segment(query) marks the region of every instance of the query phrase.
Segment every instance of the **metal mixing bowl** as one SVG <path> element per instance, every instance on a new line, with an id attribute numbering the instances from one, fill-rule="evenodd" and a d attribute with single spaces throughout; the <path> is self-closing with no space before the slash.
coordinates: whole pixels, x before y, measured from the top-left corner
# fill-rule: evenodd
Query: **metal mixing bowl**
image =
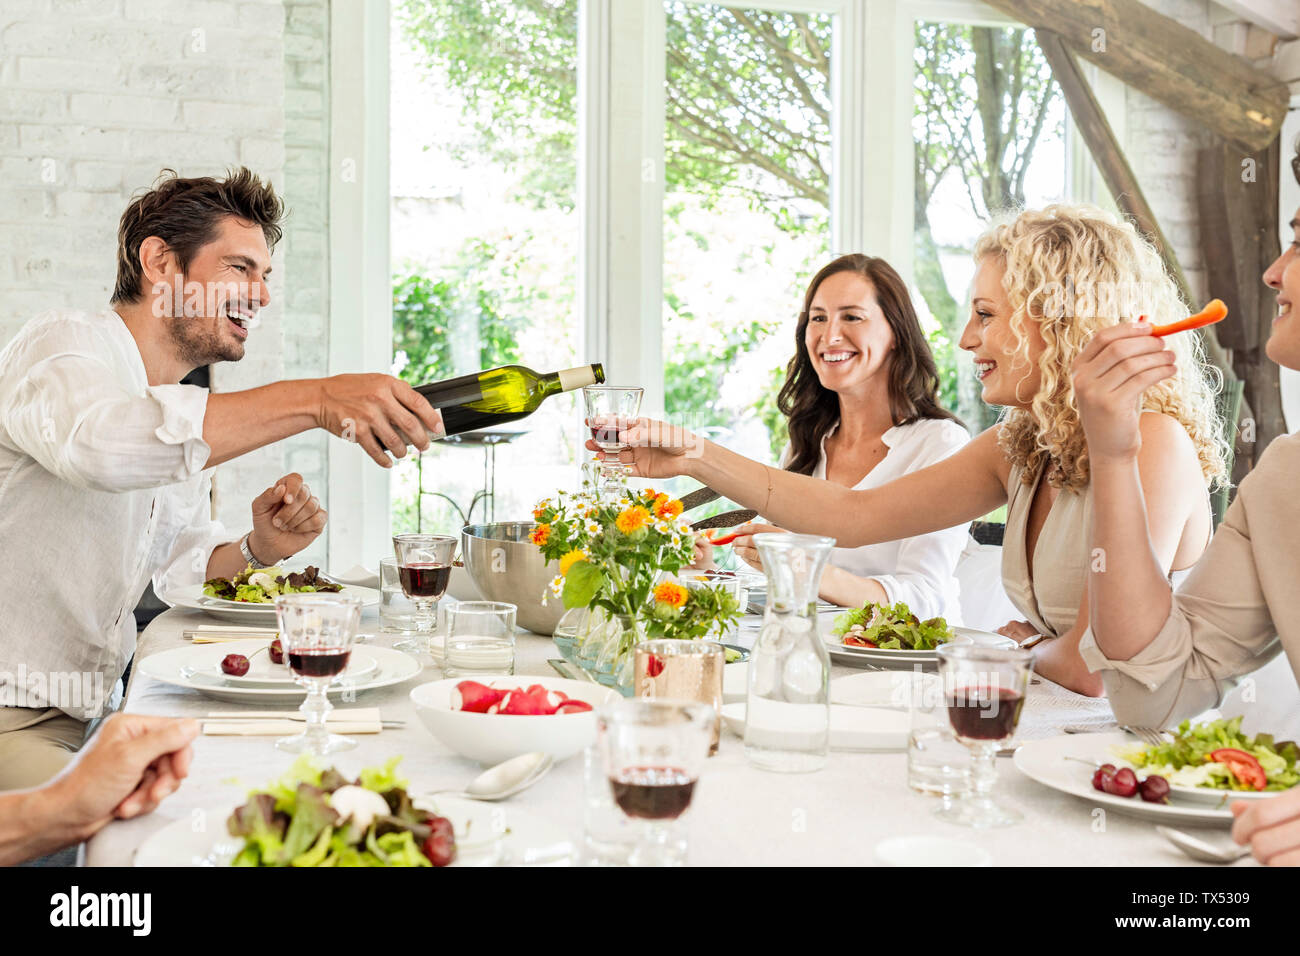
<path id="1" fill-rule="evenodd" d="M 507 602 L 518 606 L 517 621 L 520 626 L 549 637 L 565 612 L 562 600 L 553 596 L 545 607 L 541 602 L 558 570 L 558 562 L 546 560 L 536 546 L 527 540 L 536 523 L 529 521 L 466 525 L 462 530 L 462 553 L 465 569 L 485 600 Z"/>

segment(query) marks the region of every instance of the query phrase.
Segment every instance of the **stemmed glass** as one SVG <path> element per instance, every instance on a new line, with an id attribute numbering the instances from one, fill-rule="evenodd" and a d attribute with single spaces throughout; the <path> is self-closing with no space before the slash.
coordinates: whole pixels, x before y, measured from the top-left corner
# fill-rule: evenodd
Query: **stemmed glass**
<path id="1" fill-rule="evenodd" d="M 416 630 L 414 635 L 395 642 L 392 647 L 399 650 L 415 651 L 428 650 L 428 644 L 436 625 L 437 607 L 448 586 L 458 541 L 456 537 L 430 534 L 400 534 L 392 538 L 403 592 L 416 608 L 415 620 Z"/>
<path id="2" fill-rule="evenodd" d="M 309 592 L 276 596 L 275 602 L 280 639 L 287 662 L 296 682 L 307 689 L 307 695 L 299 710 L 306 722 L 302 733 L 277 740 L 276 748 L 293 753 L 309 753 L 319 756 L 356 747 L 356 740 L 329 733 L 325 722 L 333 708 L 328 699 L 327 687 L 346 668 L 358 627 L 362 605 L 359 598 L 336 593 Z"/>
<path id="3" fill-rule="evenodd" d="M 1024 819 L 1019 812 L 1002 806 L 993 800 L 992 794 L 996 781 L 996 752 L 1016 732 L 1033 666 L 1033 654 L 1027 650 L 948 644 L 937 648 L 938 668 L 950 720 L 958 740 L 972 751 L 971 790 L 966 796 L 945 802 L 935 813 L 941 818 L 963 826 L 986 828 L 1012 825 Z"/>
<path id="4" fill-rule="evenodd" d="M 708 704 L 670 699 L 629 698 L 616 700 L 602 707 L 598 713 L 599 745 L 614 802 L 630 818 L 642 826 L 638 845 L 627 861 L 634 866 L 682 865 L 685 861 L 684 844 L 670 844 L 672 824 L 690 805 L 699 774 L 709 754 L 716 713 Z"/>
<path id="5" fill-rule="evenodd" d="M 618 440 L 618 431 L 638 416 L 644 391 L 641 387 L 598 385 L 583 388 L 586 415 L 585 423 L 590 428 L 593 440 L 605 455 L 613 455 L 614 461 L 607 460 L 603 455 L 599 463 L 598 491 L 602 498 L 615 499 L 623 493 L 631 470 L 630 466 L 617 462 L 618 454 L 628 446 Z"/>

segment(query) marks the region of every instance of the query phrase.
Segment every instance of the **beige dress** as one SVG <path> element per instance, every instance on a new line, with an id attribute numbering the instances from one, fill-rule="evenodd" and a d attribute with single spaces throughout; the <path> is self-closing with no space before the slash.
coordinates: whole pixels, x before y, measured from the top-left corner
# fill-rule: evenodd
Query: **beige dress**
<path id="1" fill-rule="evenodd" d="M 1012 603 L 1041 634 L 1058 637 L 1073 626 L 1078 616 L 1091 559 L 1088 534 L 1091 506 L 1091 486 L 1080 492 L 1061 490 L 1046 517 L 1035 545 L 1032 580 L 1027 549 L 1027 525 L 1034 495 L 1042 479 L 1042 467 L 1033 484 L 1022 484 L 1023 466 L 1013 465 L 1009 476 L 1007 513 L 1002 560 L 1003 585 Z"/>

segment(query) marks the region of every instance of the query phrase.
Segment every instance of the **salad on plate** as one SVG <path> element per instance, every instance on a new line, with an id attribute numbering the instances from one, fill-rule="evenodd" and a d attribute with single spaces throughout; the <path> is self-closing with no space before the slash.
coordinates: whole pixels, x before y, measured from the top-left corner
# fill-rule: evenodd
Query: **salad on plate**
<path id="1" fill-rule="evenodd" d="M 288 572 L 277 566 L 254 570 L 250 565 L 232 579 L 219 577 L 205 581 L 202 594 L 209 597 L 249 604 L 272 604 L 276 596 L 297 593 L 326 592 L 337 592 L 342 590 L 341 585 L 324 578 L 315 566 L 308 566 L 303 572 Z"/>
<path id="2" fill-rule="evenodd" d="M 1272 735 L 1260 733 L 1248 738 L 1240 730 L 1242 716 L 1194 725 L 1185 719 L 1174 732 L 1172 740 L 1158 744 L 1115 748 L 1116 755 L 1151 774 L 1163 775 L 1173 787 L 1245 792 L 1287 791 L 1300 782 L 1300 769 L 1297 765 L 1300 749 L 1294 741 L 1276 741 Z"/>
<path id="3" fill-rule="evenodd" d="M 910 609 L 906 603 L 900 602 L 891 606 L 869 602 L 861 608 L 850 610 L 836 617 L 832 630 L 845 646 L 908 651 L 932 650 L 940 645 L 952 641 L 955 635 L 943 617 L 937 617 L 922 621 Z"/>
<path id="4" fill-rule="evenodd" d="M 226 821 L 229 834 L 244 841 L 230 865 L 242 867 L 413 867 L 448 866 L 457 856 L 457 846 L 451 820 L 413 805 L 405 781 L 394 772 L 401 757 L 392 758 L 381 768 L 362 769 L 359 779 L 350 782 L 334 768 L 321 769 L 307 756 L 299 757 L 282 778 L 265 789 L 250 792 L 247 802 L 236 809 Z"/>

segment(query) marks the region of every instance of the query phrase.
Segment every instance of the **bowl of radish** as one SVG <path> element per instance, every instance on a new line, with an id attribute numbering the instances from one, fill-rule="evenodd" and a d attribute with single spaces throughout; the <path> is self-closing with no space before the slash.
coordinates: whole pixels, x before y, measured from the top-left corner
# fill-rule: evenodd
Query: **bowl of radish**
<path id="1" fill-rule="evenodd" d="M 488 676 L 478 680 L 449 678 L 421 685 L 411 690 L 409 697 L 423 725 L 437 739 L 458 754 L 484 764 L 494 764 L 529 752 L 546 752 L 559 762 L 593 743 L 596 735 L 595 709 L 608 700 L 620 697 L 616 691 L 590 682 L 551 677 L 517 676 Z"/>

